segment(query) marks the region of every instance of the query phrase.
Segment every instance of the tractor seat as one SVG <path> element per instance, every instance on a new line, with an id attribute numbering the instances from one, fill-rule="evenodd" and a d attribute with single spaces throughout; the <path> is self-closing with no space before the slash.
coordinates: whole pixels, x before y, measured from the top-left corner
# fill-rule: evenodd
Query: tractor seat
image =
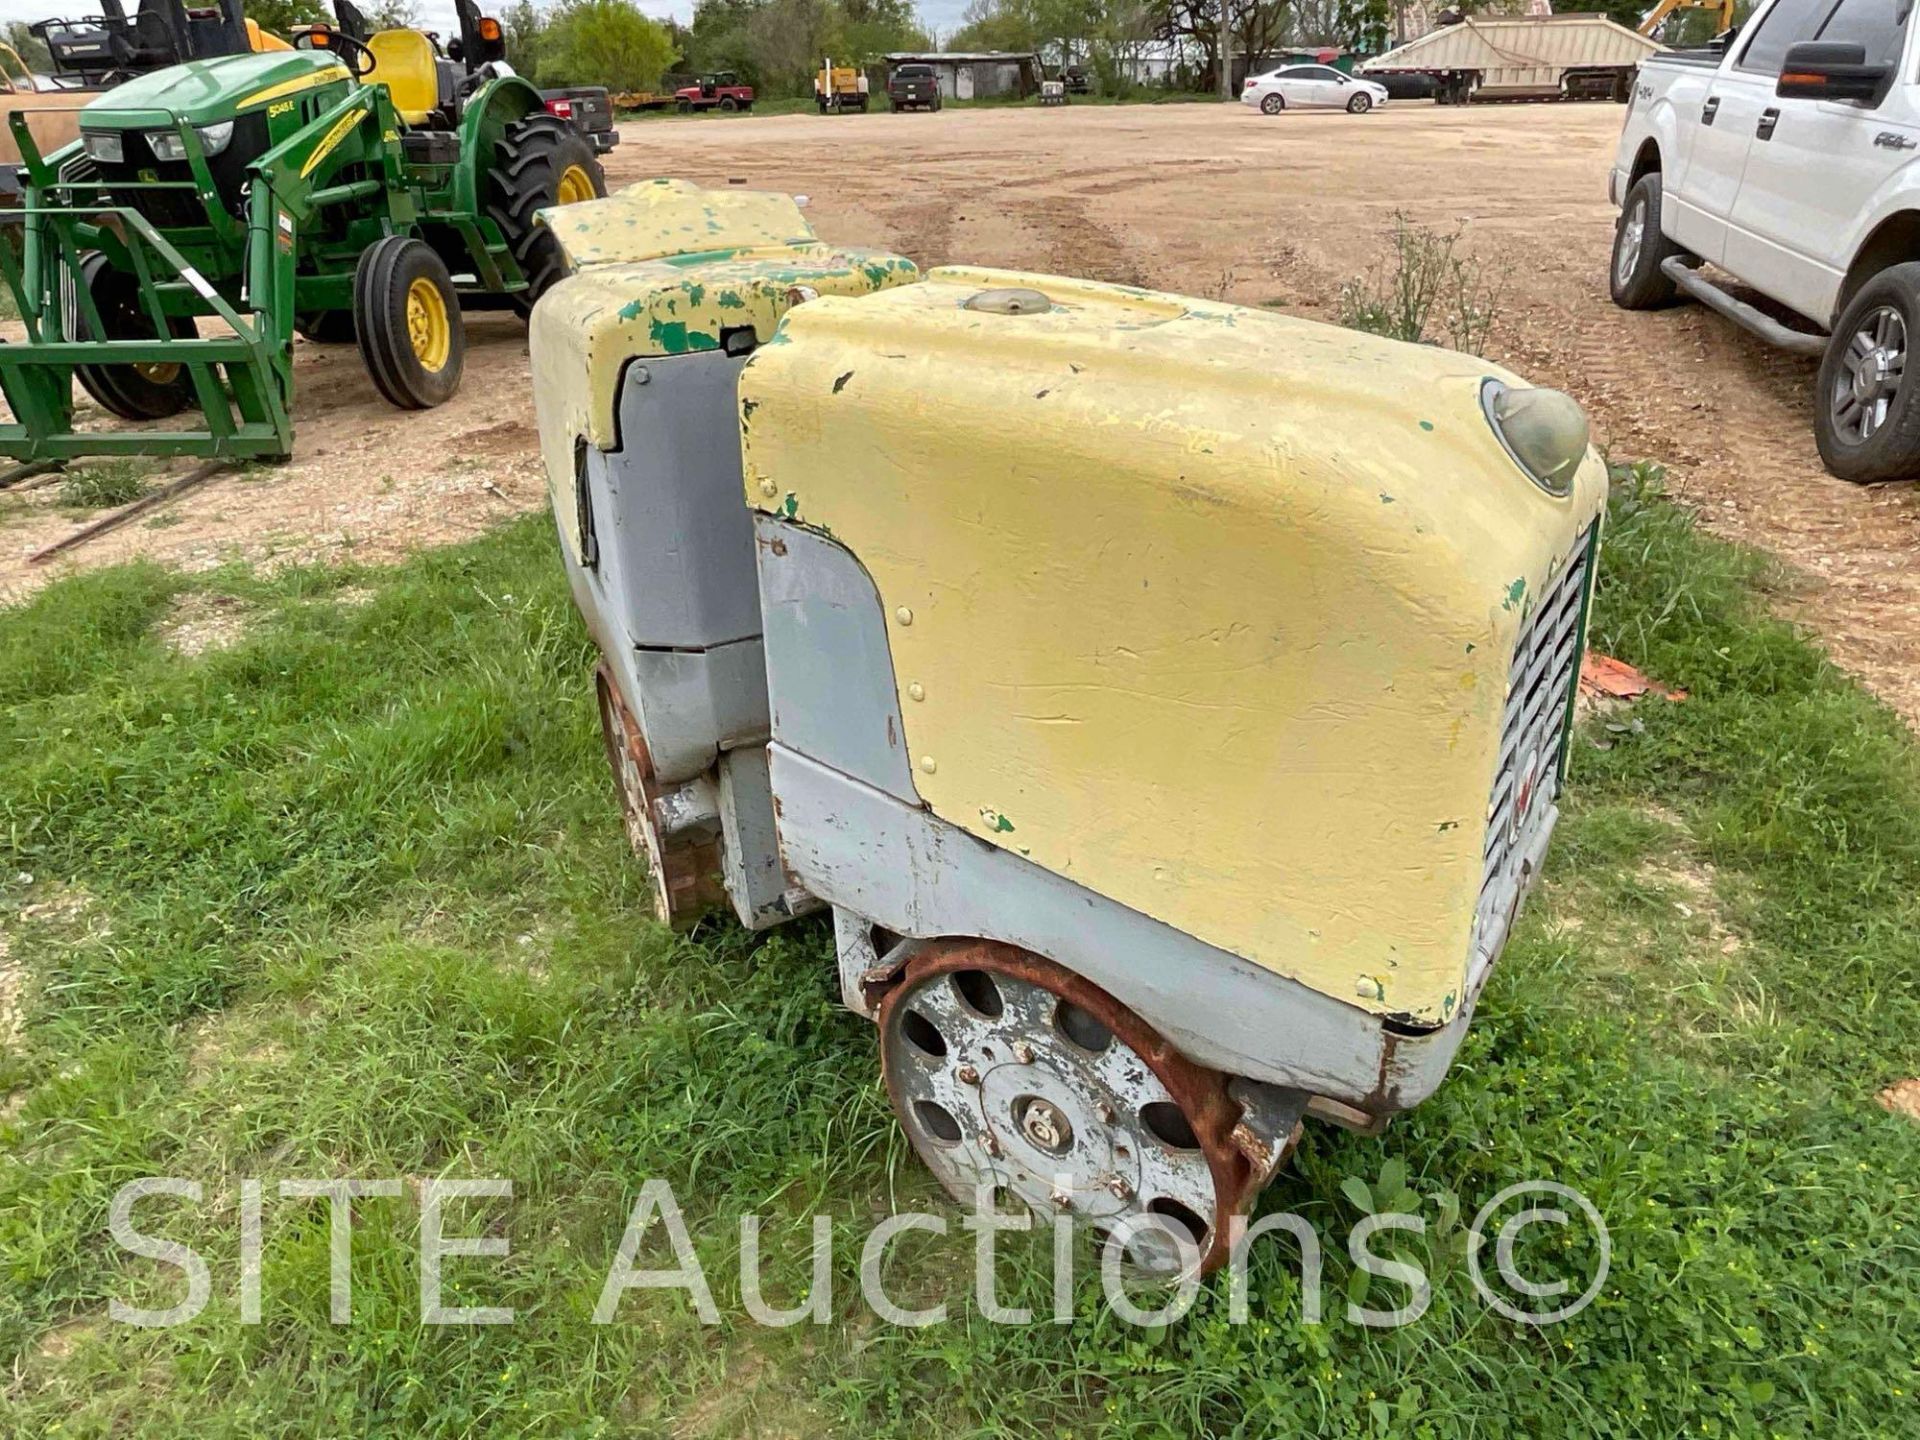
<path id="1" fill-rule="evenodd" d="M 367 79 L 386 86 L 392 103 L 404 122 L 415 127 L 425 122 L 438 103 L 439 85 L 432 43 L 419 31 L 408 29 L 390 29 L 374 33 L 367 42 L 375 63 Z"/>

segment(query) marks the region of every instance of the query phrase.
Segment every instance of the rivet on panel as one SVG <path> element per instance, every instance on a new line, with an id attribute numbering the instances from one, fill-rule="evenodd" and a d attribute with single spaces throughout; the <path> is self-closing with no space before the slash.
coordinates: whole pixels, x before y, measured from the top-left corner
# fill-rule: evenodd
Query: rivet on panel
<path id="1" fill-rule="evenodd" d="M 922 756 L 919 763 L 922 771 L 931 775 L 937 771 L 937 763 L 932 756 Z"/>
<path id="2" fill-rule="evenodd" d="M 638 385 L 644 385 L 650 382 L 650 372 L 645 365 L 634 365 L 629 372 L 631 382 Z"/>
<path id="3" fill-rule="evenodd" d="M 913 622 L 913 612 L 909 607 L 901 606 L 896 609 L 895 616 L 898 624 L 902 626 L 910 626 Z"/>
<path id="4" fill-rule="evenodd" d="M 770 497 L 777 496 L 778 488 L 775 482 L 770 478 L 763 478 L 759 483 L 760 492 L 765 496 Z"/>
<path id="5" fill-rule="evenodd" d="M 916 702 L 925 700 L 925 689 L 919 682 L 912 682 L 908 688 L 909 698 Z"/>

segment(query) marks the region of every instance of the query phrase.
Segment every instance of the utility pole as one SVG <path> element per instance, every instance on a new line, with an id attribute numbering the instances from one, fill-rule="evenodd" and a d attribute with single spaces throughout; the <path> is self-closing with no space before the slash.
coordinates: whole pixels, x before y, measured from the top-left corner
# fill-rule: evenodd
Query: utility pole
<path id="1" fill-rule="evenodd" d="M 1218 37 L 1218 97 L 1224 101 L 1232 101 L 1232 49 L 1231 0 L 1220 0 L 1220 15 Z"/>

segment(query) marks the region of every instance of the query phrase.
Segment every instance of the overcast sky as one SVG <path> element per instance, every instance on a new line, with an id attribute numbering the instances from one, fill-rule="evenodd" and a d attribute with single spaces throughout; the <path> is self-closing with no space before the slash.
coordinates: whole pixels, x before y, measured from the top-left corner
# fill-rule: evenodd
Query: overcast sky
<path id="1" fill-rule="evenodd" d="M 34 20 L 57 14 L 75 18 L 97 12 L 97 7 L 86 0 L 0 0 L 0 21 Z M 917 6 L 922 23 L 946 34 L 957 27 L 968 0 L 920 0 Z M 447 33 L 456 28 L 452 0 L 415 0 L 424 27 Z M 657 18 L 675 18 L 684 23 L 691 18 L 694 0 L 640 0 L 641 9 Z M 137 0 L 123 0 L 126 9 L 131 14 Z"/>

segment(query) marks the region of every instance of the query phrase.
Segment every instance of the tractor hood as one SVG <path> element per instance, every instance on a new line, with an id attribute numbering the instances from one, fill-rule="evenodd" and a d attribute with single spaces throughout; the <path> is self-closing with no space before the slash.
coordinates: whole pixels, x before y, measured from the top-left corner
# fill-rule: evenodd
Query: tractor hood
<path id="1" fill-rule="evenodd" d="M 176 119 L 203 126 L 322 85 L 349 80 L 349 72 L 335 55 L 313 51 L 279 51 L 228 56 L 189 62 L 130 80 L 87 105 L 81 115 L 83 128 L 94 130 L 172 123 Z"/>

